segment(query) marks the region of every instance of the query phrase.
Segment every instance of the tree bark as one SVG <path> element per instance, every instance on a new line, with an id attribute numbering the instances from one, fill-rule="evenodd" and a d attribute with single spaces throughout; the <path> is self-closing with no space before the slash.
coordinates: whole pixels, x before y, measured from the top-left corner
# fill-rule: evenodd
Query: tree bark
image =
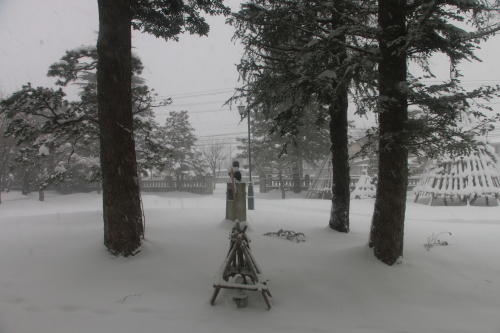
<path id="1" fill-rule="evenodd" d="M 133 125 L 131 83 L 132 72 L 131 59 L 131 0 L 98 0 L 99 16 L 99 32 L 97 44 L 98 60 L 97 78 L 98 82 L 98 109 L 100 129 L 100 142 L 103 195 L 104 243 L 108 250 L 115 255 L 129 256 L 135 254 L 140 244 L 140 238 L 143 233 L 142 215 L 133 132 Z"/>
<path id="2" fill-rule="evenodd" d="M 405 128 L 408 118 L 408 105 L 405 91 L 407 71 L 406 54 L 403 50 L 406 33 L 406 0 L 379 0 L 379 14 L 378 18 L 380 29 L 379 41 L 381 56 L 379 63 L 379 128 L 380 132 L 379 147 L 379 173 L 376 199 L 370 235 L 369 245 L 374 249 L 374 253 L 377 258 L 388 265 L 393 265 L 403 254 L 404 225 L 407 189 L 408 161 L 408 153 L 405 134 Z"/>
<path id="3" fill-rule="evenodd" d="M 332 159 L 332 204 L 329 223 L 329 227 L 339 232 L 348 233 L 350 228 L 349 218 L 350 202 L 350 184 L 349 165 L 348 142 L 348 77 L 341 76 L 338 80 L 333 92 L 333 103 L 329 105 L 330 123 L 330 135 Z M 336 46 L 330 51 L 336 58 L 340 69 L 344 62 L 347 58 L 347 51 L 345 47 L 341 46 Z M 344 5 L 342 1 L 338 1 L 334 7 L 341 13 L 344 12 Z M 335 18 L 335 25 L 340 26 L 343 24 L 341 15 Z M 338 38 L 344 42 L 347 38 L 343 35 Z"/>
<path id="4" fill-rule="evenodd" d="M 332 159 L 332 203 L 329 226 L 336 231 L 348 233 L 350 228 L 349 221 L 350 199 L 350 185 L 348 145 L 348 89 L 346 83 L 341 83 L 337 88 L 337 97 L 336 102 L 329 107 L 330 119 L 330 132 Z"/>

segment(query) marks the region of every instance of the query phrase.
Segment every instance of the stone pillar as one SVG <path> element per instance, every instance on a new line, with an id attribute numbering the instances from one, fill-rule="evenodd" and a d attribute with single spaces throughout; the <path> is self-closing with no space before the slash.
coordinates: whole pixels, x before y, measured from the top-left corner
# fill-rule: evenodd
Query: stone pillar
<path id="1" fill-rule="evenodd" d="M 246 213 L 247 208 L 246 203 L 246 183 L 236 183 L 235 186 L 236 188 L 235 199 L 233 202 L 232 188 L 232 184 L 227 182 L 226 209 L 226 219 L 234 221 L 235 220 L 234 215 L 234 208 L 236 208 L 236 218 L 241 222 L 247 220 Z"/>

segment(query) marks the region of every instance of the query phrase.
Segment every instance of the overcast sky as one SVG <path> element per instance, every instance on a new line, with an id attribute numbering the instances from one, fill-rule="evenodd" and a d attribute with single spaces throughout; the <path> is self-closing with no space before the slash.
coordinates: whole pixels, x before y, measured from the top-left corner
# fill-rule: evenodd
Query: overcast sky
<path id="1" fill-rule="evenodd" d="M 175 100 L 171 107 L 156 109 L 158 123 L 163 124 L 170 110 L 188 110 L 197 134 L 202 141 L 228 133 L 232 137 L 246 135 L 246 122 L 238 125 L 240 117 L 236 110 L 222 105 L 233 93 L 238 83 L 238 75 L 235 65 L 240 60 L 242 47 L 231 40 L 233 33 L 233 28 L 225 24 L 225 17 L 207 17 L 211 27 L 209 37 L 182 35 L 179 42 L 163 40 L 133 31 L 133 50 L 141 59 L 145 67 L 141 76 L 147 80 L 147 85 L 158 93 L 158 99 L 171 97 Z M 29 81 L 34 86 L 54 87 L 55 78 L 48 78 L 46 74 L 50 65 L 60 59 L 67 50 L 83 45 L 95 45 L 97 40 L 98 20 L 97 0 L 0 0 L 0 81 L 0 89 L 5 96 L 19 89 Z M 233 10 L 238 11 L 240 0 L 225 1 Z M 75 96 L 74 89 L 67 89 L 69 96 Z"/>
<path id="2" fill-rule="evenodd" d="M 209 37 L 182 35 L 179 42 L 169 42 L 133 31 L 133 50 L 142 60 L 145 67 L 142 77 L 146 79 L 149 87 L 154 88 L 160 98 L 172 97 L 175 103 L 167 108 L 157 109 L 157 120 L 163 124 L 169 110 L 185 110 L 189 111 L 191 121 L 196 129 L 196 134 L 203 140 L 229 133 L 231 137 L 244 136 L 246 132 L 246 123 L 238 124 L 239 116 L 234 108 L 222 107 L 223 102 L 231 96 L 234 88 L 238 85 L 238 74 L 234 65 L 240 61 L 242 47 L 231 40 L 234 28 L 224 24 L 225 18 L 221 17 L 207 18 L 212 27 Z M 0 89 L 5 96 L 20 89 L 22 85 L 31 82 L 33 86 L 53 87 L 56 79 L 46 77 L 48 67 L 64 55 L 65 51 L 82 45 L 96 45 L 98 22 L 97 0 L 0 0 Z M 498 59 L 500 52 L 500 37 L 496 36 L 490 39 L 477 54 L 484 62 L 467 64 L 463 68 L 464 77 L 463 82 L 466 87 L 472 87 L 481 84 L 500 84 L 500 67 Z M 436 60 L 435 65 L 445 73 L 449 67 L 447 63 Z M 225 1 L 235 11 L 239 9 L 240 0 Z M 490 104 L 500 113 L 500 103 L 496 101 Z"/>

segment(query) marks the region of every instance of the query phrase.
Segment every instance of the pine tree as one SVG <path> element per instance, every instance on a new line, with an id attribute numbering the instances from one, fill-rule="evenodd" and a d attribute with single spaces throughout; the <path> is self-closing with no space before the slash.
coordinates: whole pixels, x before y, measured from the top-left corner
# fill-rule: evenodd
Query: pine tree
<path id="1" fill-rule="evenodd" d="M 371 76 L 366 74 L 373 66 L 373 59 L 366 61 L 365 57 L 375 57 L 370 40 L 363 35 L 371 33 L 359 29 L 359 25 L 370 20 L 373 10 L 369 2 L 345 1 L 259 1 L 248 4 L 236 17 L 235 23 L 237 28 L 236 37 L 241 39 L 246 48 L 245 56 L 238 67 L 246 84 L 235 98 L 245 98 L 249 100 L 249 107 L 268 113 L 275 120 L 277 132 L 294 137 L 303 121 L 305 107 L 313 105 L 327 106 L 319 109 L 314 118 L 318 123 L 329 121 L 333 171 L 332 206 L 329 224 L 332 228 L 341 232 L 349 232 L 349 200 L 348 125 L 347 113 L 349 88 L 353 79 L 358 81 L 357 87 L 363 87 L 363 81 Z"/>
<path id="2" fill-rule="evenodd" d="M 17 156 L 9 166 L 15 169 L 26 169 L 27 172 L 14 171 L 19 178 L 26 178 L 24 193 L 28 193 L 35 189 L 42 190 L 52 184 L 70 180 L 74 187 L 78 183 L 102 181 L 100 168 L 99 151 L 99 130 L 97 112 L 97 98 L 95 69 L 97 64 L 97 52 L 95 46 L 82 46 L 69 51 L 57 62 L 50 66 L 48 75 L 58 78 L 58 85 L 76 84 L 81 87 L 80 100 L 72 102 L 67 101 L 64 91 L 41 87 L 33 88 L 29 83 L 0 104 L 6 127 L 3 132 L 7 135 L 7 139 L 17 143 L 21 147 L 12 155 Z M 141 170 L 164 167 L 163 157 L 168 153 L 158 134 L 159 126 L 154 119 L 152 108 L 156 105 L 155 96 L 137 75 L 134 75 L 132 88 L 133 100 L 134 130 L 138 162 Z M 142 69 L 142 64 L 139 58 L 133 56 L 133 74 L 139 74 Z M 41 146 L 49 147 L 49 154 L 44 157 L 37 154 Z M 48 159 L 53 162 L 47 164 Z"/>
<path id="3" fill-rule="evenodd" d="M 177 188 L 180 192 L 182 185 L 182 181 L 184 177 L 192 172 L 200 174 L 204 165 L 201 157 L 201 153 L 196 150 L 196 145 L 197 139 L 194 133 L 194 129 L 189 122 L 187 111 L 171 111 L 166 121 L 164 132 L 165 142 L 171 152 L 167 160 L 167 168 L 171 168 L 176 177 Z"/>
<path id="4" fill-rule="evenodd" d="M 379 171 L 377 192 L 369 243 L 378 259 L 389 265 L 396 263 L 403 254 L 404 222 L 405 216 L 409 147 L 422 136 L 415 132 L 415 127 L 440 133 L 436 137 L 450 132 L 447 126 L 449 122 L 455 122 L 460 113 L 466 109 L 468 113 L 482 114 L 468 106 L 467 100 L 470 95 L 463 94 L 459 87 L 459 72 L 457 67 L 461 60 L 475 60 L 474 50 L 479 39 L 471 39 L 475 34 L 470 34 L 457 26 L 456 22 L 464 21 L 467 14 L 475 16 L 474 22 L 481 28 L 485 28 L 481 13 L 488 8 L 477 2 L 457 2 L 453 1 L 409 3 L 405 0 L 378 0 L 378 11 L 380 59 L 378 63 L 379 80 L 378 84 L 379 94 L 378 100 L 379 134 L 378 148 L 379 152 Z M 427 62 L 431 54 L 441 52 L 449 57 L 452 68 L 452 78 L 449 84 L 429 87 L 426 94 L 420 95 L 422 86 L 411 81 L 407 66 L 408 59 L 417 59 L 429 76 L 433 76 Z M 416 103 L 426 114 L 435 114 L 433 121 L 427 122 L 409 118 L 408 109 L 409 100 Z M 478 34 L 484 37 L 498 29 L 494 28 Z M 496 89 L 486 89 L 480 97 L 486 97 Z M 448 101 L 448 106 L 443 108 L 444 101 Z M 450 150 L 457 146 L 452 144 Z"/>
<path id="5" fill-rule="evenodd" d="M 99 34 L 97 44 L 98 63 L 97 68 L 97 92 L 100 140 L 100 156 L 103 186 L 104 244 L 112 254 L 126 256 L 135 254 L 140 244 L 140 238 L 144 232 L 139 183 L 136 160 L 135 144 L 133 136 L 133 124 L 131 84 L 132 75 L 131 46 L 131 22 L 132 16 L 131 5 L 132 1 L 126 0 L 105 1 L 99 0 Z"/>
<path id="6" fill-rule="evenodd" d="M 70 103 L 64 99 L 65 95 L 63 91 L 40 87 L 33 88 L 28 84 L 8 98 L 0 103 L 0 111 L 6 118 L 7 126 L 3 134 L 15 141 L 19 147 L 16 151 L 14 161 L 10 166 L 16 168 L 26 168 L 25 176 L 26 182 L 23 190 L 25 194 L 36 188 L 40 191 L 40 198 L 43 199 L 43 190 L 53 182 L 60 181 L 69 175 L 68 165 L 75 148 L 76 142 L 80 140 L 86 126 L 81 124 L 78 120 L 70 119 L 69 114 L 75 111 L 76 103 Z"/>
<path id="7" fill-rule="evenodd" d="M 377 257 L 391 266 L 402 253 L 408 152 L 422 152 L 421 147 L 428 153 L 469 149 L 473 143 L 473 134 L 452 129 L 446 124 L 455 122 L 460 110 L 485 118 L 470 98 L 492 98 L 499 88 L 483 88 L 466 93 L 460 86 L 458 64 L 463 60 L 475 60 L 474 50 L 478 42 L 500 28 L 488 25 L 496 9 L 484 3 L 455 1 L 433 2 L 413 2 L 393 0 L 381 0 L 376 4 L 369 1 L 261 1 L 250 4 L 236 16 L 237 34 L 246 47 L 245 57 L 240 64 L 240 72 L 247 83 L 234 99 L 248 98 L 250 108 L 258 107 L 271 115 L 277 122 L 276 128 L 282 133 L 294 134 L 300 124 L 302 106 L 312 99 L 337 111 L 343 109 L 344 84 L 350 83 L 360 96 L 355 101 L 359 111 L 374 110 L 377 114 L 380 126 L 369 134 L 369 138 L 376 138 L 375 151 L 383 162 L 379 166 L 379 187 L 370 241 Z M 412 61 L 420 65 L 426 79 L 434 76 L 428 63 L 430 56 L 438 52 L 448 55 L 452 68 L 451 82 L 435 85 L 424 85 L 419 77 L 413 77 L 408 73 L 407 62 Z M 346 226 L 347 207 L 339 199 L 336 215 L 332 213 L 333 225 Z M 455 23 L 465 21 L 467 13 L 478 30 L 470 33 L 458 27 Z M 410 118 L 408 108 L 410 103 L 417 110 Z M 486 130 L 489 120 L 485 119 L 478 131 Z M 332 130 L 332 141 L 337 138 Z M 337 112 L 333 117 L 345 114 Z"/>
<path id="8" fill-rule="evenodd" d="M 133 255 L 140 245 L 140 237 L 143 231 L 138 177 L 133 138 L 133 127 L 131 85 L 131 28 L 143 31 L 165 39 L 177 40 L 180 33 L 187 31 L 192 34 L 207 35 L 209 27 L 199 12 L 204 12 L 210 15 L 229 14 L 229 9 L 223 6 L 221 0 L 211 0 L 201 1 L 195 0 L 183 1 L 161 0 L 157 1 L 145 0 L 98 0 L 99 16 L 99 33 L 97 45 L 98 57 L 98 97 L 100 128 L 101 164 L 103 181 L 104 231 L 104 242 L 109 251 L 118 255 Z"/>
<path id="9" fill-rule="evenodd" d="M 402 255 L 403 247 L 403 236 L 406 196 L 407 187 L 406 183 L 408 168 L 408 151 L 406 138 L 403 133 L 408 117 L 408 104 L 406 94 L 402 87 L 407 77 L 407 61 L 406 54 L 399 51 L 404 45 L 406 38 L 406 0 L 380 0 L 378 20 L 380 28 L 379 42 L 381 59 L 379 63 L 379 94 L 380 98 L 379 111 L 379 148 L 379 169 L 377 194 L 370 236 L 370 246 L 374 248 L 375 256 L 387 264 L 392 265 Z"/>
<path id="10" fill-rule="evenodd" d="M 155 100 L 156 94 L 145 85 L 143 79 L 139 76 L 143 68 L 142 61 L 138 57 L 132 56 L 132 96 L 134 129 L 138 167 L 141 172 L 154 168 L 162 170 L 165 166 L 162 158 L 169 153 L 161 139 L 160 126 L 154 119 L 153 107 L 169 104 L 171 100 L 167 99 L 157 104 Z M 92 112 L 93 116 L 97 121 L 97 76 L 95 72 L 97 65 L 97 49 L 93 46 L 83 46 L 69 51 L 57 62 L 51 65 L 47 76 L 59 77 L 57 84 L 65 87 L 69 83 L 78 85 L 82 87 L 81 98 L 86 105 L 93 106 L 86 113 Z M 94 176 L 92 181 L 101 180 L 100 176 Z M 98 128 L 95 132 L 98 136 Z"/>

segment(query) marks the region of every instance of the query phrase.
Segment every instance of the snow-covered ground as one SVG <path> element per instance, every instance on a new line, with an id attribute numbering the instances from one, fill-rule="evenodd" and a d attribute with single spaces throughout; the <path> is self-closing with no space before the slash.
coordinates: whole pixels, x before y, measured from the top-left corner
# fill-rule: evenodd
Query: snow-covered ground
<path id="1" fill-rule="evenodd" d="M 37 193 L 27 197 L 16 192 L 3 193 L 0 214 L 0 333 L 111 332 L 257 332 L 261 333 L 348 332 L 413 332 L 417 333 L 440 332 L 500 332 L 500 207 L 431 207 L 408 200 L 405 234 L 405 254 L 402 264 L 389 267 L 376 260 L 366 246 L 374 200 L 353 200 L 351 208 L 351 233 L 339 234 L 327 228 L 330 201 L 304 199 L 305 193 L 281 200 L 279 193 L 257 194 L 254 211 L 248 212 L 253 255 L 269 280 L 273 307 L 268 312 L 260 294 L 250 293 L 248 308 L 237 309 L 229 290 L 221 290 L 214 307 L 208 303 L 213 291 L 211 278 L 224 260 L 229 244 L 228 235 L 233 222 L 225 220 L 225 200 L 223 191 L 219 190 L 212 197 L 185 193 L 143 194 L 146 219 L 146 237 L 139 255 L 131 258 L 115 258 L 109 255 L 102 244 L 103 236 L 101 195 L 95 193 L 67 195 L 47 193 L 45 202 L 37 202 Z M 306 241 L 299 243 L 262 235 L 280 229 L 305 233 Z M 446 232 L 439 237 L 450 245 L 432 247 L 428 252 L 424 246 L 431 235 Z"/>

